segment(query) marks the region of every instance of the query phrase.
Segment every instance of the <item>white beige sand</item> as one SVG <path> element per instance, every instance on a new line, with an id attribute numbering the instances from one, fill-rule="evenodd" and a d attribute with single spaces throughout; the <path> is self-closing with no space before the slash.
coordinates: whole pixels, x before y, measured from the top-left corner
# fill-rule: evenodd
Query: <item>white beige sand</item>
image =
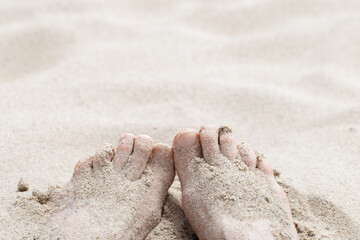
<path id="1" fill-rule="evenodd" d="M 360 237 L 360 146 L 360 31 L 360 4 L 358 0 L 342 1 L 266 1 L 127 1 L 3 1 L 0 5 L 0 239 L 30 239 L 49 209 L 35 201 L 23 201 L 36 189 L 44 190 L 50 185 L 64 185 L 70 178 L 76 162 L 106 142 L 116 143 L 121 133 L 149 134 L 157 142 L 170 144 L 179 127 L 197 128 L 204 123 L 231 125 L 238 140 L 245 140 L 267 156 L 274 168 L 281 173 L 279 180 L 288 192 L 295 220 L 302 239 L 355 239 Z M 194 236 L 183 219 L 179 207 L 179 188 L 172 187 L 161 224 L 148 237 L 154 239 L 184 239 Z M 29 184 L 29 191 L 17 192 L 17 185 L 21 177 Z M 172 209 L 179 214 L 171 217 Z"/>

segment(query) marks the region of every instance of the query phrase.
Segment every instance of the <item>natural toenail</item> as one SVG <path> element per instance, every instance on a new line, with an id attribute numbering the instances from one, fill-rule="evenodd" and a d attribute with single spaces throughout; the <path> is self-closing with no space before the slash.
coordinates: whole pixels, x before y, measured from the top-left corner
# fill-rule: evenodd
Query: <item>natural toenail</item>
<path id="1" fill-rule="evenodd" d="M 225 133 L 232 133 L 232 129 L 230 127 L 226 126 L 221 126 L 219 129 L 219 133 L 222 133 L 220 134 Z"/>
<path id="2" fill-rule="evenodd" d="M 189 148 L 197 144 L 198 142 L 198 133 L 196 132 L 187 132 L 180 134 L 178 137 L 178 142 L 179 146 L 185 148 Z"/>

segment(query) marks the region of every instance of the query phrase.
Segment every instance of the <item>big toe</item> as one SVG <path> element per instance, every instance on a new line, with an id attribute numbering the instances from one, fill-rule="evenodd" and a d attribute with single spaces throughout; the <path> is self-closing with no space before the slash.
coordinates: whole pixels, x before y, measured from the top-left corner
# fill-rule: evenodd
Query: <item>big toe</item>
<path id="1" fill-rule="evenodd" d="M 197 130 L 191 129 L 184 129 L 177 133 L 174 139 L 173 143 L 174 159 L 175 167 L 180 179 L 181 183 L 183 184 L 187 182 L 193 173 L 192 160 L 197 157 L 201 157 L 201 148 L 199 134 Z"/>

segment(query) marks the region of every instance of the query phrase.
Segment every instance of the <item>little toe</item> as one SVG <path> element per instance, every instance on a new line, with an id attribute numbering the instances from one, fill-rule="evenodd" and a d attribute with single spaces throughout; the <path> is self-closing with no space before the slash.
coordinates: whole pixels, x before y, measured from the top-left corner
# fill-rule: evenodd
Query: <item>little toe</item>
<path id="1" fill-rule="evenodd" d="M 93 171 L 97 171 L 101 170 L 105 167 L 111 166 L 110 165 L 112 160 L 113 160 L 115 153 L 115 151 L 111 145 L 105 145 L 105 146 L 93 156 L 91 157 L 92 161 Z"/>
<path id="2" fill-rule="evenodd" d="M 92 159 L 90 156 L 89 158 L 83 159 L 79 161 L 78 162 L 75 167 L 74 170 L 72 179 L 85 178 L 92 175 L 92 170 L 91 172 L 92 166 Z"/>
<path id="3" fill-rule="evenodd" d="M 229 160 L 234 161 L 236 157 L 236 142 L 234 136 L 233 136 L 231 128 L 224 126 L 219 129 L 219 136 L 220 150 L 223 155 L 229 159 Z"/>
<path id="4" fill-rule="evenodd" d="M 191 162 L 194 158 L 201 157 L 201 147 L 200 143 L 199 134 L 196 130 L 192 129 L 184 129 L 176 134 L 173 142 L 174 160 L 176 170 L 179 176 L 180 181 L 182 185 L 188 183 L 186 182 L 191 182 L 192 179 L 191 174 L 193 174 L 193 170 Z"/>
<path id="5" fill-rule="evenodd" d="M 273 170 L 270 163 L 265 157 L 265 156 L 261 154 L 257 158 L 257 168 L 264 173 L 272 185 L 274 189 L 286 204 L 286 207 L 290 217 L 292 219 L 290 204 L 288 198 L 286 194 L 282 188 L 277 182 L 274 176 Z"/>
<path id="6" fill-rule="evenodd" d="M 117 149 L 113 161 L 114 169 L 118 171 L 119 171 L 124 168 L 124 167 L 133 151 L 134 143 L 135 136 L 133 134 L 129 133 L 125 133 L 120 137 Z"/>
<path id="7" fill-rule="evenodd" d="M 243 142 L 243 143 L 239 144 L 237 148 L 240 154 L 242 160 L 250 169 L 254 171 L 256 167 L 257 159 L 256 153 L 250 145 Z"/>
<path id="8" fill-rule="evenodd" d="M 139 179 L 141 176 L 146 166 L 146 164 L 151 154 L 151 153 L 153 146 L 153 142 L 152 138 L 146 135 L 140 135 L 135 137 L 134 146 L 133 152 L 129 158 L 129 159 L 125 166 L 126 170 L 126 176 L 130 181 L 134 181 Z"/>
<path id="9" fill-rule="evenodd" d="M 150 188 L 150 192 L 153 196 L 153 200 L 157 200 L 158 203 L 161 208 L 164 202 L 167 192 L 171 185 L 174 179 L 175 175 L 175 170 L 173 158 L 173 154 L 172 150 L 168 145 L 162 144 L 156 144 L 153 148 L 150 158 L 147 164 L 149 169 L 147 173 L 151 179 Z"/>
<path id="10" fill-rule="evenodd" d="M 219 128 L 215 126 L 211 125 L 207 125 L 202 127 L 201 126 L 200 135 L 200 140 L 204 158 L 205 158 L 206 162 L 210 164 L 211 165 L 216 165 L 218 162 L 218 156 L 220 152 L 219 143 Z"/>

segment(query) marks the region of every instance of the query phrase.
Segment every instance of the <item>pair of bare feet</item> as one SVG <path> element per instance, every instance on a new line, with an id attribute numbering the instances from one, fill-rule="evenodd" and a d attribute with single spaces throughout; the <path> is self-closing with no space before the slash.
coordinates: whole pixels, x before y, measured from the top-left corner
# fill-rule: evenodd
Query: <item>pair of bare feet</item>
<path id="1" fill-rule="evenodd" d="M 296 239 L 296 232 L 292 220 L 290 207 L 286 194 L 275 180 L 271 166 L 265 159 L 244 143 L 237 145 L 230 129 L 226 127 L 205 126 L 199 131 L 185 128 L 174 137 L 173 148 L 163 144 L 154 145 L 151 137 L 143 135 L 122 134 L 116 151 L 109 145 L 95 155 L 76 164 L 73 176 L 57 197 L 55 209 L 42 238 L 59 239 L 144 239 L 155 226 L 159 223 L 167 192 L 173 181 L 176 169 L 181 184 L 183 209 L 192 227 L 200 239 Z"/>

